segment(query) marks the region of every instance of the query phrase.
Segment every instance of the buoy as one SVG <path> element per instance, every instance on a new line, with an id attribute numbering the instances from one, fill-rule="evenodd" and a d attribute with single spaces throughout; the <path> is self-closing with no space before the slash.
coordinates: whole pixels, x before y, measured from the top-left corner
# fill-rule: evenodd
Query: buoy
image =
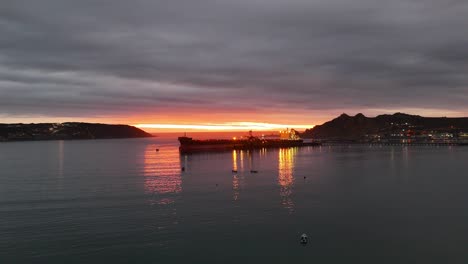
<path id="1" fill-rule="evenodd" d="M 306 179 L 306 176 L 304 176 L 304 179 Z"/>
<path id="2" fill-rule="evenodd" d="M 302 234 L 300 240 L 300 244 L 305 245 L 308 243 L 308 236 L 306 234 Z"/>
<path id="3" fill-rule="evenodd" d="M 159 152 L 159 149 L 157 147 L 156 151 Z"/>
<path id="4" fill-rule="evenodd" d="M 181 170 L 184 171 L 185 171 L 185 167 L 182 167 Z"/>

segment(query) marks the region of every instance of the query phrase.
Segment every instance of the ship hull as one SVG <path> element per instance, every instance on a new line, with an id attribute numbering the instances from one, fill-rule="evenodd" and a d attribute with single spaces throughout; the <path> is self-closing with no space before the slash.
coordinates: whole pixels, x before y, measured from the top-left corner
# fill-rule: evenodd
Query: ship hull
<path id="1" fill-rule="evenodd" d="M 301 140 L 194 140 L 190 138 L 181 137 L 183 138 L 179 138 L 180 144 L 179 150 L 184 153 L 197 152 L 223 151 L 236 150 L 252 149 L 275 148 L 301 147 L 308 146 L 319 146 L 321 143 L 313 142 L 305 143 Z"/>

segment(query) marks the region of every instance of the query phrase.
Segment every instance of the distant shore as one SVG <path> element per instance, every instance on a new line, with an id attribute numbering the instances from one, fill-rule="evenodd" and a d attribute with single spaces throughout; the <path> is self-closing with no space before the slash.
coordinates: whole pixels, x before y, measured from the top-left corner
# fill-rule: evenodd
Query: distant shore
<path id="1" fill-rule="evenodd" d="M 0 124 L 0 142 L 19 141 L 57 140 L 95 139 L 137 138 L 155 137 L 154 136 L 138 128 L 127 125 L 116 125 L 89 123 L 68 122 L 66 123 L 48 123 L 26 124 Z"/>
<path id="2" fill-rule="evenodd" d="M 392 115 L 381 115 L 374 117 L 367 117 L 362 114 L 358 114 L 354 116 L 343 114 L 336 118 L 323 124 L 307 130 L 301 134 L 301 138 L 312 138 L 323 143 L 334 143 L 338 144 L 355 143 L 363 143 L 389 145 L 463 145 L 468 144 L 468 118 L 425 117 L 400 113 L 396 113 Z"/>

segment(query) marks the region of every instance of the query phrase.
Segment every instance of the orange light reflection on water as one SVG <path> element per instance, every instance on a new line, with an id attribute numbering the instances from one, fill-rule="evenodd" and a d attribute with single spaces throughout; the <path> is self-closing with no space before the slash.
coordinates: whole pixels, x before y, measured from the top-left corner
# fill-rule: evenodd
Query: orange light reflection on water
<path id="1" fill-rule="evenodd" d="M 235 175 L 234 173 L 232 181 L 233 195 L 233 200 L 236 201 L 239 199 L 240 189 L 240 179 L 237 173 L 238 169 L 238 165 L 237 150 L 233 150 L 232 152 L 233 170 L 235 171 Z M 242 156 L 242 151 L 241 154 Z"/>
<path id="2" fill-rule="evenodd" d="M 240 151 L 240 168 L 243 172 L 244 168 L 244 152 L 242 151 Z"/>
<path id="3" fill-rule="evenodd" d="M 144 155 L 144 169 L 143 174 L 145 177 L 144 187 L 146 192 L 159 195 L 174 194 L 180 193 L 182 189 L 181 184 L 181 170 L 179 149 L 175 148 L 161 148 L 160 151 L 156 151 L 156 145 L 150 145 L 146 147 Z M 174 198 L 164 196 L 163 198 L 155 202 L 158 203 L 168 204 L 174 202 Z"/>
<path id="4" fill-rule="evenodd" d="M 280 187 L 281 204 L 287 209 L 292 213 L 294 209 L 294 203 L 291 198 L 293 185 L 294 185 L 294 179 L 293 175 L 295 160 L 295 156 L 297 152 L 297 148 L 289 148 L 285 149 L 279 149 L 279 166 L 278 183 Z"/>
<path id="5" fill-rule="evenodd" d="M 237 161 L 237 151 L 235 150 L 233 150 L 232 153 L 233 166 L 233 170 L 237 171 L 238 170 Z"/>

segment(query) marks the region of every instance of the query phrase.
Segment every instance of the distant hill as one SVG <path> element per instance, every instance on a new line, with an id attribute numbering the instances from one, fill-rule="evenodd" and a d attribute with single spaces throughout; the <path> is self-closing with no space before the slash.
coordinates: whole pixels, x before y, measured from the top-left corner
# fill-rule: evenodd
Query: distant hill
<path id="1" fill-rule="evenodd" d="M 412 115 L 401 113 L 396 113 L 392 115 L 380 115 L 376 117 L 367 117 L 360 113 L 354 116 L 343 114 L 336 118 L 321 125 L 318 125 L 311 129 L 307 129 L 301 136 L 307 138 L 328 139 L 353 140 L 361 138 L 367 134 L 389 133 L 392 131 L 400 130 L 405 128 L 417 131 L 431 130 L 440 131 L 446 131 L 461 130 L 468 131 L 468 118 L 425 117 L 417 115 Z"/>
<path id="2" fill-rule="evenodd" d="M 152 137 L 152 135 L 142 130 L 132 126 L 126 125 L 111 125 L 103 124 L 85 123 L 70 122 L 66 123 L 49 123 L 27 124 L 0 124 L 0 141 L 42 140 L 81 139 L 100 139 L 123 138 L 133 138 Z"/>

